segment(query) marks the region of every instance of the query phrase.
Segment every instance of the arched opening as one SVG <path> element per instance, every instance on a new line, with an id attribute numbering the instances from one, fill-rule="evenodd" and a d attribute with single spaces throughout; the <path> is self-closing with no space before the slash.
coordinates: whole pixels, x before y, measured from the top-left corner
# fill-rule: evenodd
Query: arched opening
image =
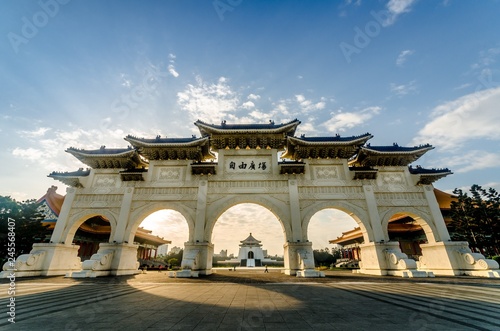
<path id="1" fill-rule="evenodd" d="M 153 212 L 146 217 L 142 221 L 138 226 L 134 235 L 134 244 L 138 245 L 137 254 L 137 258 L 141 267 L 150 269 L 177 268 L 181 265 L 184 243 L 189 239 L 189 229 L 186 220 L 182 214 L 176 211 L 164 209 Z"/>
<path id="2" fill-rule="evenodd" d="M 72 241 L 72 244 L 79 245 L 78 256 L 83 261 L 90 259 L 93 254 L 97 253 L 100 243 L 105 243 L 109 242 L 111 231 L 111 226 L 108 219 L 101 215 L 93 216 L 84 221 L 78 228 L 74 234 Z"/>
<path id="3" fill-rule="evenodd" d="M 316 212 L 311 218 L 307 230 L 308 240 L 312 242 L 315 264 L 318 267 L 328 268 L 332 266 L 337 267 L 348 267 L 353 268 L 358 267 L 358 263 L 360 259 L 360 244 L 364 243 L 363 233 L 360 227 L 354 218 L 347 213 L 341 210 L 332 208 L 326 208 Z"/>
<path id="4" fill-rule="evenodd" d="M 285 236 L 283 227 L 277 218 L 272 212 L 258 204 L 252 203 L 240 203 L 225 210 L 216 221 L 212 233 L 212 239 L 211 241 L 214 245 L 213 267 L 230 266 L 255 267 L 263 266 L 265 264 L 269 266 L 283 266 L 283 246 L 285 242 Z"/>
<path id="5" fill-rule="evenodd" d="M 386 229 L 390 241 L 397 241 L 402 252 L 406 254 L 410 258 L 418 261 L 420 256 L 422 255 L 422 251 L 420 245 L 428 243 L 429 241 L 425 230 L 426 224 L 421 218 L 416 215 L 409 213 L 399 212 L 392 215 L 388 220 Z"/>

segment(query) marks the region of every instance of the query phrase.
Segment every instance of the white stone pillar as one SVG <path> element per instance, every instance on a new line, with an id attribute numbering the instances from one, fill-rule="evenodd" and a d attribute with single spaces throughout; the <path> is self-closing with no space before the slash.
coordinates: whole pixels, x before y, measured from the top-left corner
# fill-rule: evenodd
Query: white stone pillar
<path id="1" fill-rule="evenodd" d="M 432 185 L 424 185 L 424 194 L 431 212 L 431 214 L 437 233 L 433 234 L 436 242 L 443 241 L 450 241 L 450 236 L 447 227 L 439 207 Z"/>
<path id="2" fill-rule="evenodd" d="M 389 239 L 384 236 L 384 232 L 382 228 L 380 216 L 378 211 L 377 204 L 373 190 L 373 187 L 370 185 L 364 185 L 363 188 L 364 193 L 367 205 L 368 213 L 370 219 L 370 223 L 372 231 L 372 240 L 376 242 L 383 241 L 388 241 Z M 370 230 L 368 227 L 366 230 L 368 234 L 370 234 Z"/>
<path id="3" fill-rule="evenodd" d="M 292 179 L 288 181 L 289 190 L 290 210 L 292 236 L 293 242 L 299 242 L 303 240 L 302 227 L 301 222 L 301 218 L 299 198 L 297 181 L 296 179 Z"/>
<path id="4" fill-rule="evenodd" d="M 62 206 L 54 229 L 50 241 L 53 243 L 60 243 L 67 239 L 62 237 L 65 229 L 68 225 L 70 213 L 72 206 L 76 193 L 76 188 L 69 187 L 66 191 L 67 192 Z"/>
<path id="5" fill-rule="evenodd" d="M 196 216 L 194 230 L 194 240 L 200 242 L 204 242 L 206 219 L 207 198 L 208 188 L 208 181 L 200 178 L 199 182 L 197 202 L 196 212 Z"/>
<path id="6" fill-rule="evenodd" d="M 212 272 L 212 261 L 214 249 L 214 245 L 208 242 L 194 242 L 196 243 L 185 242 L 184 247 L 183 260 L 181 264 L 182 271 L 176 272 L 176 277 L 197 277 L 199 274 L 204 275 L 210 275 Z"/>
<path id="7" fill-rule="evenodd" d="M 288 275 L 295 275 L 299 272 L 303 272 L 305 270 L 310 270 L 314 271 L 314 259 L 312 246 L 311 242 L 296 242 L 292 243 L 284 243 L 284 264 L 285 268 L 284 273 Z M 319 277 L 319 274 L 315 276 L 315 277 Z"/>
<path id="8" fill-rule="evenodd" d="M 129 220 L 130 211 L 134 192 L 134 188 L 128 187 L 125 192 L 123 196 L 119 216 L 117 222 L 117 226 L 112 238 L 110 237 L 109 241 L 112 242 L 121 243 L 128 239 L 125 233 L 127 228 L 131 230 L 133 226 L 128 226 L 129 222 L 133 222 L 135 220 Z"/>

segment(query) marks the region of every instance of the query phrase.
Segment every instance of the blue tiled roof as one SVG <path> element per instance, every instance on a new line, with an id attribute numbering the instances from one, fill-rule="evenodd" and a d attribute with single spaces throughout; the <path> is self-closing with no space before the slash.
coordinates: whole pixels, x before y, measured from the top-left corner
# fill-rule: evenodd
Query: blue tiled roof
<path id="1" fill-rule="evenodd" d="M 147 143 L 186 143 L 195 141 L 201 139 L 196 137 L 195 136 L 187 138 L 171 138 L 158 136 L 155 138 L 140 138 L 129 135 L 125 138 L 128 138 L 140 141 Z"/>
<path id="2" fill-rule="evenodd" d="M 92 155 L 100 155 L 105 154 L 109 155 L 120 154 L 126 152 L 133 151 L 132 147 L 124 148 L 107 148 L 103 145 L 101 148 L 93 150 L 78 149 L 73 147 L 68 148 L 66 152 L 71 152 L 71 151 Z"/>
<path id="3" fill-rule="evenodd" d="M 371 136 L 370 132 L 365 134 L 357 136 L 350 136 L 346 137 L 338 135 L 334 136 L 318 137 L 305 137 L 307 136 L 294 137 L 301 140 L 311 142 L 327 142 L 346 141 L 350 141 L 364 137 Z"/>
<path id="4" fill-rule="evenodd" d="M 263 124 L 228 124 L 224 121 L 219 125 L 206 123 L 202 121 L 198 120 L 195 125 L 198 123 L 206 125 L 216 129 L 225 130 L 242 130 L 275 129 L 297 122 L 300 123 L 297 119 L 295 119 L 287 123 L 283 123 L 277 124 L 273 121 L 269 121 L 269 123 Z"/>
<path id="5" fill-rule="evenodd" d="M 433 147 L 429 144 L 411 147 L 407 147 L 396 145 L 398 144 L 394 144 L 391 146 L 370 146 L 369 144 L 363 147 L 365 149 L 377 151 L 382 152 L 405 152 L 416 151 L 422 149 L 432 148 Z"/>

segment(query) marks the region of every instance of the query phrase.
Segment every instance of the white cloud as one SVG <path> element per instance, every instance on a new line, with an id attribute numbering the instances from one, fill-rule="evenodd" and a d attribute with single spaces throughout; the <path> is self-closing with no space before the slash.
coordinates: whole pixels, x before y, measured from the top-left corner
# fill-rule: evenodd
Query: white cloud
<path id="1" fill-rule="evenodd" d="M 176 70 L 174 64 L 175 66 L 175 62 L 176 56 L 177 55 L 170 53 L 168 57 L 169 57 L 169 62 L 170 64 L 168 66 L 168 72 L 175 78 L 176 78 L 180 75 L 179 74 Z"/>
<path id="2" fill-rule="evenodd" d="M 205 83 L 199 75 L 196 79 L 196 84 L 188 84 L 182 92 L 177 93 L 178 98 L 177 102 L 182 109 L 188 112 L 189 117 L 194 120 L 199 119 L 213 123 L 219 122 L 223 119 L 229 117 L 229 119 L 235 118 L 234 113 L 238 106 L 239 100 L 239 95 L 230 88 L 225 77 L 220 77 L 216 83 Z"/>
<path id="3" fill-rule="evenodd" d="M 19 132 L 22 137 L 31 138 L 37 138 L 42 137 L 46 134 L 45 133 L 51 130 L 51 128 L 41 127 L 37 129 L 32 131 L 21 131 Z"/>
<path id="4" fill-rule="evenodd" d="M 168 67 L 168 70 L 171 75 L 176 78 L 180 75 L 179 74 L 175 69 L 174 65 L 172 64 L 171 63 Z"/>
<path id="5" fill-rule="evenodd" d="M 44 151 L 29 147 L 31 148 L 26 148 L 24 149 L 20 148 L 16 148 L 12 151 L 12 155 L 31 161 L 37 161 L 43 158 L 44 156 Z"/>
<path id="6" fill-rule="evenodd" d="M 249 94 L 247 97 L 247 99 L 257 101 L 255 100 L 259 100 L 261 98 L 260 95 L 258 95 L 251 93 L 253 94 Z"/>
<path id="7" fill-rule="evenodd" d="M 479 150 L 468 151 L 466 154 L 461 154 L 445 158 L 447 166 L 451 168 L 456 173 L 465 173 L 471 171 L 475 171 L 483 169 L 498 167 L 500 163 L 500 154 Z M 477 162 L 477 160 L 481 160 L 481 162 Z"/>
<path id="8" fill-rule="evenodd" d="M 398 85 L 393 83 L 390 84 L 390 90 L 396 95 L 401 97 L 411 93 L 417 93 L 418 91 L 417 87 L 415 85 L 415 81 L 412 81 L 407 84 L 402 84 Z"/>
<path id="9" fill-rule="evenodd" d="M 331 118 L 322 125 L 330 132 L 342 132 L 346 130 L 363 124 L 368 121 L 376 115 L 380 114 L 381 107 L 375 106 L 371 106 L 373 107 L 368 107 L 356 112 L 344 112 L 340 111 L 336 113 L 333 113 Z"/>
<path id="10" fill-rule="evenodd" d="M 436 107 L 433 112 L 431 121 L 421 129 L 414 141 L 416 143 L 428 142 L 434 145 L 447 149 L 459 149 L 464 142 L 468 140 L 483 138 L 491 140 L 496 140 L 500 139 L 500 132 L 499 128 L 500 118 L 500 113 L 497 108 L 500 103 L 500 87 L 490 89 L 466 95 L 455 100 L 447 102 Z"/>
<path id="11" fill-rule="evenodd" d="M 388 26 L 394 23 L 398 17 L 404 13 L 410 12 L 411 10 L 411 6 L 417 1 L 415 0 L 391 0 L 387 3 L 386 7 L 389 13 L 387 18 L 384 23 L 384 26 Z"/>
<path id="12" fill-rule="evenodd" d="M 46 135 L 42 139 L 38 136 L 24 136 L 20 133 L 21 137 L 26 139 L 18 142 L 26 145 L 23 147 L 15 147 L 11 152 L 13 156 L 36 164 L 40 167 L 49 171 L 72 171 L 82 167 L 88 167 L 64 151 L 69 147 L 73 147 L 85 149 L 94 149 L 98 148 L 103 144 L 108 144 L 108 148 L 117 147 L 126 148 L 126 143 L 123 139 L 125 135 L 123 131 L 119 129 L 113 130 L 101 130 L 95 129 L 89 130 L 77 129 L 64 131 L 45 128 Z"/>
<path id="13" fill-rule="evenodd" d="M 412 55 L 414 52 L 414 50 L 403 50 L 398 56 L 396 60 L 396 65 L 400 67 L 406 62 L 408 57 Z"/>
<path id="14" fill-rule="evenodd" d="M 240 106 L 245 109 L 250 109 L 255 108 L 255 104 L 251 101 L 246 101 L 248 102 L 245 102 Z"/>

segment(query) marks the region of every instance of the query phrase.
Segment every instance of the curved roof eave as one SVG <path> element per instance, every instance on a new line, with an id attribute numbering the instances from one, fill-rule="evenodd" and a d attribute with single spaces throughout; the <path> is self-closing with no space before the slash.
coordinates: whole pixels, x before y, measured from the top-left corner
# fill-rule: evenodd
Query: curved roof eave
<path id="1" fill-rule="evenodd" d="M 123 138 L 130 143 L 135 147 L 185 147 L 200 146 L 204 146 L 208 142 L 209 138 L 207 137 L 201 137 L 194 140 L 183 142 L 175 142 L 175 140 L 168 142 L 149 142 L 130 136 Z"/>
<path id="2" fill-rule="evenodd" d="M 297 118 L 287 123 L 275 125 L 276 124 L 251 124 L 233 125 L 229 124 L 219 125 L 210 124 L 203 122 L 199 120 L 194 123 L 200 130 L 201 134 L 204 135 L 204 133 L 228 134 L 243 133 L 264 133 L 275 134 L 287 132 L 295 132 L 297 126 L 301 123 Z"/>

